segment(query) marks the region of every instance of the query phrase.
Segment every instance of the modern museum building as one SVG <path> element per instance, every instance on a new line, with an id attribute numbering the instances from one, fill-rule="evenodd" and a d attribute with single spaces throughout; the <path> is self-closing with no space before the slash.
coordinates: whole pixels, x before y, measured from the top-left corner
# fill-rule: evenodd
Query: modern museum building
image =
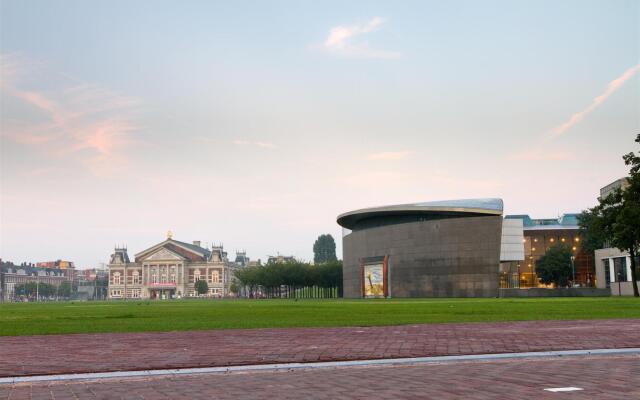
<path id="1" fill-rule="evenodd" d="M 523 260 L 523 234 L 522 221 L 518 219 L 503 219 L 503 203 L 501 199 L 472 199 L 443 201 L 396 205 L 362 209 L 341 214 L 336 221 L 344 228 L 343 241 L 343 271 L 344 297 L 351 298 L 374 297 L 497 297 L 499 289 L 499 269 L 501 261 Z"/>

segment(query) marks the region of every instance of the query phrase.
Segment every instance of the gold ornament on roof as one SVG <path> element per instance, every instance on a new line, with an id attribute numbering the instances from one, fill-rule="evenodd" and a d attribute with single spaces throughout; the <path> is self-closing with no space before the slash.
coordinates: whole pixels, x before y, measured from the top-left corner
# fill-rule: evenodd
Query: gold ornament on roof
<path id="1" fill-rule="evenodd" d="M 173 235 L 173 233 L 170 229 L 167 233 L 167 239 L 172 239 Z"/>

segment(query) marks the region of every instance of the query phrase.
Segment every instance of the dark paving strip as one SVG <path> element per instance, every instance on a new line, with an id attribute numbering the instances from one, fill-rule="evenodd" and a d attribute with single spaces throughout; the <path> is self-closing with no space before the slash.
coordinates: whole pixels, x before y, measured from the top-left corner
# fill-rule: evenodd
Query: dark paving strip
<path id="1" fill-rule="evenodd" d="M 478 354 L 640 347 L 640 319 L 625 319 L 621 320 L 556 321 L 539 321 L 492 323 L 411 325 L 380 327 L 260 329 L 195 331 L 187 332 L 85 334 L 11 337 L 0 337 L 0 377 L 15 376 L 179 368 L 218 367 L 244 365 L 396 358 Z"/>
<path id="2" fill-rule="evenodd" d="M 361 399 L 365 398 L 400 399 L 586 399 L 640 399 L 640 388 L 637 378 L 640 374 L 640 356 L 599 356 L 594 357 L 512 360 L 395 366 L 357 367 L 319 370 L 298 370 L 290 372 L 263 372 L 240 374 L 221 374 L 94 381 L 8 385 L 0 387 L 0 398 L 11 400 L 60 399 L 209 399 L 232 400 L 273 398 L 282 399 Z M 556 393 L 544 390 L 568 386 L 576 387 L 583 390 L 566 393 Z"/>

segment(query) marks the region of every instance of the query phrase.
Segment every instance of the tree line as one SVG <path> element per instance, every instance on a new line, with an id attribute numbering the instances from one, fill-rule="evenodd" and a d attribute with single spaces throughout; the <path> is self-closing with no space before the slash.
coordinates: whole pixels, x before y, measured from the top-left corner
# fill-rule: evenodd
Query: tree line
<path id="1" fill-rule="evenodd" d="M 19 297 L 21 296 L 29 298 L 36 298 L 36 296 L 43 298 L 49 298 L 53 297 L 60 298 L 71 298 L 77 289 L 70 281 L 64 281 L 58 285 L 54 285 L 46 283 L 27 282 L 27 283 L 15 285 L 14 290 L 14 296 Z"/>
<path id="2" fill-rule="evenodd" d="M 300 262 L 274 263 L 263 266 L 245 267 L 235 272 L 242 294 L 251 298 L 261 297 L 272 298 L 293 298 L 342 297 L 342 261 L 331 261 L 316 265 Z"/>

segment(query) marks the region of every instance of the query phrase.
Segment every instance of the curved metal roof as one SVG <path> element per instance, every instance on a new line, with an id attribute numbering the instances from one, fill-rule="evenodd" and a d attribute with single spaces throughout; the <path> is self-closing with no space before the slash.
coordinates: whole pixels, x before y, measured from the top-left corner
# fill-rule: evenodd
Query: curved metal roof
<path id="1" fill-rule="evenodd" d="M 502 199 L 496 198 L 487 198 L 485 199 L 470 199 L 448 200 L 384 206 L 360 209 L 341 214 L 337 218 L 337 223 L 345 228 L 352 229 L 358 222 L 371 217 L 392 216 L 422 214 L 426 215 L 449 214 L 467 214 L 476 215 L 480 214 L 493 215 L 502 215 L 503 211 L 503 203 Z"/>

